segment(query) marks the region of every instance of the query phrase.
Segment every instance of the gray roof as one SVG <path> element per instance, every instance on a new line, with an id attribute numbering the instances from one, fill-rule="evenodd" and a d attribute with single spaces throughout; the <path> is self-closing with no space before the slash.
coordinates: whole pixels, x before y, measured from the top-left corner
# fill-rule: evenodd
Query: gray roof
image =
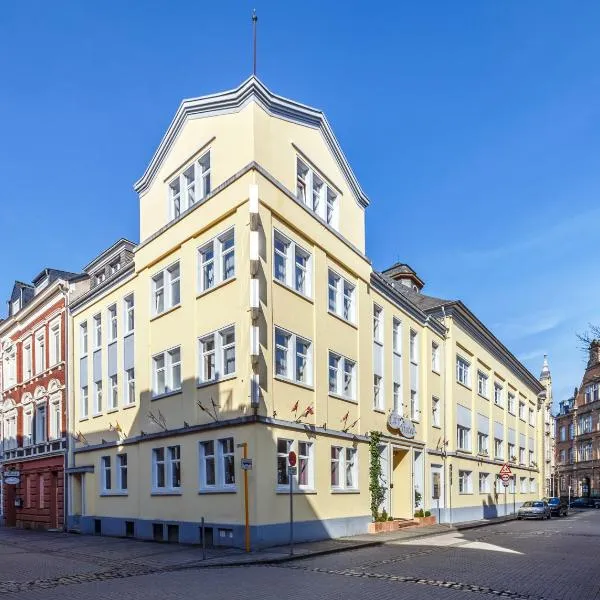
<path id="1" fill-rule="evenodd" d="M 50 268 L 46 268 L 38 274 L 33 280 L 33 284 L 37 285 L 44 277 L 49 276 L 49 284 L 58 279 L 63 279 L 68 281 L 86 276 L 84 275 L 86 274 L 69 272 L 61 270 Z"/>
<path id="2" fill-rule="evenodd" d="M 441 306 L 455 303 L 457 301 L 437 298 L 435 297 L 426 295 L 421 292 L 416 292 L 411 288 L 395 280 L 391 277 L 383 273 L 382 272 L 382 277 L 400 293 L 416 306 L 422 310 L 425 311 L 441 307 Z M 391 271 L 391 268 L 385 272 Z"/>

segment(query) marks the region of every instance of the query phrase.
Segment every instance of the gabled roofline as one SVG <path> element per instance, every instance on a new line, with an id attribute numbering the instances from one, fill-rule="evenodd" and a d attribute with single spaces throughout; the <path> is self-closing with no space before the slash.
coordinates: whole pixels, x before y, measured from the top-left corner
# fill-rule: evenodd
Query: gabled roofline
<path id="1" fill-rule="evenodd" d="M 358 202 L 363 208 L 369 205 L 369 199 L 363 191 L 346 158 L 323 112 L 314 108 L 272 93 L 257 77 L 251 76 L 238 87 L 232 90 L 182 101 L 172 121 L 162 139 L 142 177 L 134 185 L 134 190 L 141 195 L 148 189 L 187 119 L 194 116 L 220 114 L 240 111 L 249 101 L 255 101 L 268 113 L 279 118 L 320 129 L 327 143 Z"/>
<path id="2" fill-rule="evenodd" d="M 125 238 L 121 238 L 113 244 L 90 262 L 89 264 L 85 266 L 83 270 L 87 273 L 92 270 L 99 265 L 121 246 L 129 245 L 133 246 L 132 251 L 135 249 L 136 245 L 135 243 Z"/>

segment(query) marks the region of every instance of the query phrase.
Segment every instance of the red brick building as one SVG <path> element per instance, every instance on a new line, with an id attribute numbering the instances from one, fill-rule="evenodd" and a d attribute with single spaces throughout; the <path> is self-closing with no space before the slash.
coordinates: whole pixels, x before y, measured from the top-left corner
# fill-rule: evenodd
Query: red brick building
<path id="1" fill-rule="evenodd" d="M 65 460 L 68 440 L 67 407 L 67 308 L 70 291 L 88 276 L 45 268 L 30 284 L 15 281 L 8 305 L 8 318 L 0 322 L 0 433 L 1 503 L 2 520 L 5 525 L 27 528 L 63 529 L 65 518 Z"/>
<path id="2" fill-rule="evenodd" d="M 590 345 L 588 362 L 579 388 L 575 390 L 573 397 L 560 402 L 559 413 L 556 418 L 556 461 L 558 492 L 561 496 L 567 496 L 571 487 L 571 496 L 600 497 L 600 340 L 594 340 Z"/>

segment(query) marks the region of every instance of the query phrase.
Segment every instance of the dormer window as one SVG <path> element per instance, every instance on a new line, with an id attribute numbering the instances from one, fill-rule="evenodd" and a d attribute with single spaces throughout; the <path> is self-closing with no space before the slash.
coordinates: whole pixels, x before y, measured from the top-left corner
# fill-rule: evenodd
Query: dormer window
<path id="1" fill-rule="evenodd" d="M 334 229 L 338 229 L 339 216 L 338 199 L 337 195 L 333 189 L 313 170 L 308 167 L 299 157 L 297 160 L 297 199 L 305 205 Z"/>
<path id="2" fill-rule="evenodd" d="M 49 277 L 45 277 L 45 278 L 35 286 L 35 292 L 36 294 L 48 286 L 49 281 Z"/>
<path id="3" fill-rule="evenodd" d="M 106 273 L 103 271 L 95 275 L 95 281 L 96 285 L 98 285 L 105 281 L 106 277 Z"/>
<path id="4" fill-rule="evenodd" d="M 169 187 L 169 204 L 170 218 L 175 219 L 179 217 L 181 213 L 202 200 L 210 193 L 211 189 L 210 166 L 210 152 L 207 152 L 184 171 L 170 182 Z"/>
<path id="5" fill-rule="evenodd" d="M 20 310 L 21 306 L 20 298 L 18 298 L 12 302 L 12 313 L 13 315 L 17 313 Z"/>
<path id="6" fill-rule="evenodd" d="M 109 265 L 110 273 L 111 275 L 117 272 L 121 269 L 121 263 L 120 259 L 117 259 Z"/>

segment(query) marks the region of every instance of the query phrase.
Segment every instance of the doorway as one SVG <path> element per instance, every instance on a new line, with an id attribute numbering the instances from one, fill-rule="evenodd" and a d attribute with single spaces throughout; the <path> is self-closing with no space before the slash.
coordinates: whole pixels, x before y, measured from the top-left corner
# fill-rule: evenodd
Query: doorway
<path id="1" fill-rule="evenodd" d="M 58 508 L 57 495 L 57 482 L 58 476 L 57 472 L 54 471 L 50 473 L 49 490 L 49 520 L 49 529 L 58 529 L 58 516 L 57 512 Z"/>
<path id="2" fill-rule="evenodd" d="M 431 499 L 429 504 L 432 514 L 436 515 L 438 523 L 442 522 L 442 512 L 445 507 L 444 500 L 444 494 L 443 469 L 442 465 L 432 464 L 431 467 Z"/>
<path id="3" fill-rule="evenodd" d="M 414 494 L 412 481 L 411 458 L 411 453 L 409 449 L 403 448 L 393 448 L 392 467 L 392 514 L 394 518 L 405 519 L 413 519 L 413 508 Z"/>
<path id="4" fill-rule="evenodd" d="M 5 505 L 6 511 L 5 515 L 6 519 L 6 525 L 10 527 L 16 527 L 16 508 L 15 504 L 16 496 L 16 491 L 17 487 L 14 485 L 5 485 Z"/>

